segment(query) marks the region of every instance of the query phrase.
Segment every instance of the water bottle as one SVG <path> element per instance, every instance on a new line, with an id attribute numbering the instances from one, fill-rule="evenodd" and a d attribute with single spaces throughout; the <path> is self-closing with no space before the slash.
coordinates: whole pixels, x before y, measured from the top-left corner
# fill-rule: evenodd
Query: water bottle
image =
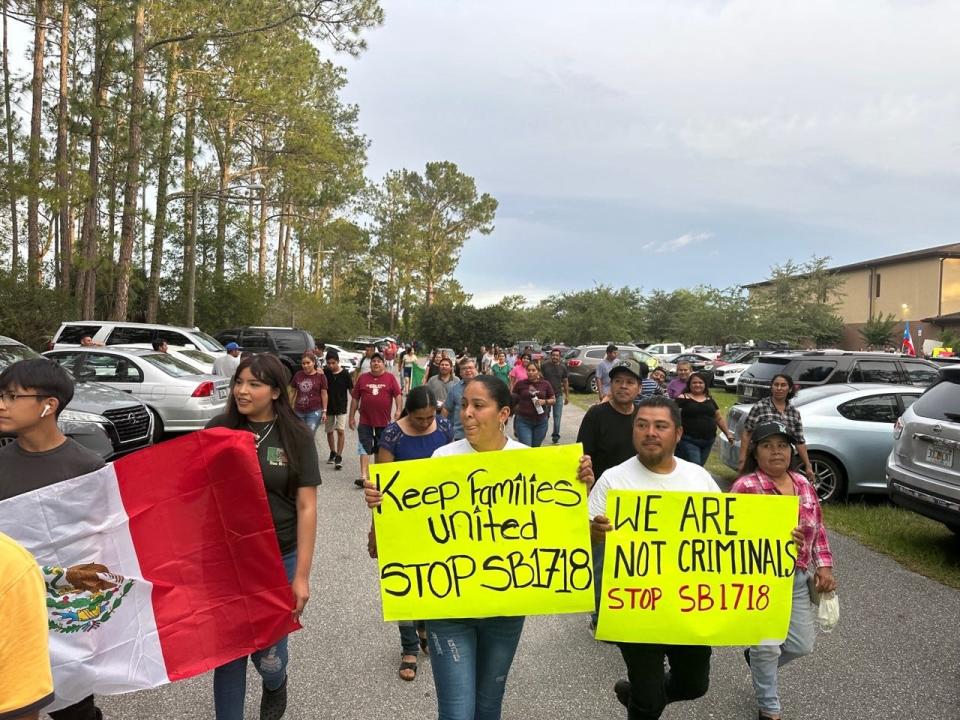
<path id="1" fill-rule="evenodd" d="M 543 405 L 537 402 L 538 398 L 538 390 L 531 390 L 531 395 L 534 407 L 537 414 L 541 415 L 545 413 Z"/>

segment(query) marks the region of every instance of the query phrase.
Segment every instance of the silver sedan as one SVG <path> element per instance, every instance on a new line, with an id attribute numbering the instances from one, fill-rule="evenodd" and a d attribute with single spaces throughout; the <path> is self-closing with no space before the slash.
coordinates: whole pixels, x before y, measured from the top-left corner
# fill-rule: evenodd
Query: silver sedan
<path id="1" fill-rule="evenodd" d="M 149 349 L 97 347 L 79 347 L 69 349 L 49 351 L 43 355 L 55 360 L 72 372 L 78 380 L 97 382 L 133 395 L 147 405 L 154 417 L 155 438 L 160 438 L 164 432 L 184 432 L 202 429 L 210 419 L 225 410 L 229 389 L 229 379 L 213 375 L 199 374 L 197 370 L 171 354 L 159 352 Z"/>
<path id="2" fill-rule="evenodd" d="M 801 390 L 792 402 L 801 415 L 808 452 L 815 471 L 817 492 L 823 502 L 842 500 L 847 494 L 870 493 L 886 493 L 885 464 L 894 442 L 894 422 L 923 393 L 923 388 L 905 385 L 869 384 L 835 384 Z M 741 433 L 752 404 L 738 404 L 729 409 L 727 423 L 736 438 L 731 444 L 722 436 L 719 440 L 719 451 L 724 464 L 738 470 Z"/>

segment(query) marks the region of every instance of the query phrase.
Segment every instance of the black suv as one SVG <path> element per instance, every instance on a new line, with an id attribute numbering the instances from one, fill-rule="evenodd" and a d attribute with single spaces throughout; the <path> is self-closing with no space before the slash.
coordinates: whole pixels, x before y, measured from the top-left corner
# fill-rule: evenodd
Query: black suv
<path id="1" fill-rule="evenodd" d="M 219 331 L 214 337 L 223 345 L 234 341 L 245 351 L 256 353 L 267 352 L 277 355 L 293 375 L 301 368 L 301 359 L 304 352 L 315 349 L 315 340 L 308 331 L 290 327 L 270 327 L 250 326 Z"/>
<path id="2" fill-rule="evenodd" d="M 760 356 L 740 377 L 737 387 L 738 401 L 742 403 L 754 402 L 769 395 L 771 381 L 774 376 L 781 373 L 789 375 L 800 388 L 841 383 L 871 383 L 904 384 L 926 387 L 937 381 L 939 377 L 937 366 L 923 359 L 895 354 L 875 352 L 851 352 L 831 350 L 801 352 L 777 353 Z"/>

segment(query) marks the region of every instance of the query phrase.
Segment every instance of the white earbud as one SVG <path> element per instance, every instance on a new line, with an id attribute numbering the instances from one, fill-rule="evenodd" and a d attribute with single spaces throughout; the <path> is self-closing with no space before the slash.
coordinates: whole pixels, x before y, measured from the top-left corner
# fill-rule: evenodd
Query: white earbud
<path id="1" fill-rule="evenodd" d="M 42 418 L 43 418 L 48 414 L 52 407 L 48 404 L 47 406 L 46 404 L 40 416 Z"/>

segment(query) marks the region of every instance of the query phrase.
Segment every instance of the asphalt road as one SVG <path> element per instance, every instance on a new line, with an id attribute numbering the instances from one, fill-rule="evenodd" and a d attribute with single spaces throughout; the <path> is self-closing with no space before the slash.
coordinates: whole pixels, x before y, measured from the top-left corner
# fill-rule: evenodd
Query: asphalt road
<path id="1" fill-rule="evenodd" d="M 960 718 L 960 593 L 915 573 L 837 533 L 831 534 L 841 598 L 841 621 L 834 633 L 820 635 L 815 653 L 782 669 L 780 684 L 785 716 L 850 720 Z M 348 451 L 342 472 L 323 465 L 323 484 L 319 491 L 319 535 L 312 582 L 312 598 L 303 618 L 304 629 L 291 637 L 290 702 L 286 717 L 295 720 L 312 718 L 418 720 L 437 716 L 430 660 L 421 658 L 419 674 L 413 683 L 398 680 L 399 640 L 396 626 L 381 622 L 376 567 L 365 551 L 369 515 L 353 482 L 358 475 L 358 458 Z M 613 683 L 625 673 L 617 648 L 592 640 L 586 615 L 529 617 L 508 683 L 504 705 L 505 719 L 552 720 L 559 718 L 622 718 L 627 715 L 612 693 Z M 182 720 L 213 717 L 211 674 L 152 690 L 98 699 L 106 718 Z M 670 706 L 663 718 L 711 719 L 757 718 L 749 673 L 738 648 L 719 648 L 714 651 L 709 694 L 697 701 Z M 255 670 L 249 667 L 246 718 L 258 718 L 260 686 Z M 573 442 L 583 412 L 571 404 L 565 408 L 562 442 Z M 319 444 L 322 462 L 328 453 L 322 432 Z M 348 434 L 347 447 L 356 451 L 355 435 Z"/>

